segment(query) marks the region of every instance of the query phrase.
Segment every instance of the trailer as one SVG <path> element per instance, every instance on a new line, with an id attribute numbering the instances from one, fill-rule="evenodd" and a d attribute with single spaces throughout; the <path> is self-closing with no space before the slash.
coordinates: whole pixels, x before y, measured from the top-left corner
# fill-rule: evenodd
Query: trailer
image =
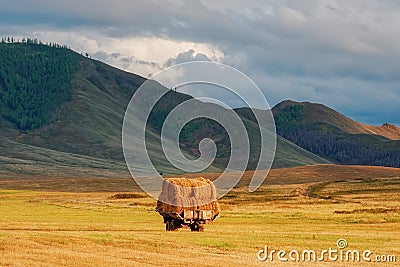
<path id="1" fill-rule="evenodd" d="M 164 222 L 166 225 L 166 231 L 176 231 L 184 226 L 188 226 L 191 231 L 204 232 L 204 225 L 213 221 L 220 216 L 217 213 L 216 215 L 214 210 L 185 210 L 180 214 L 176 212 L 165 212 L 158 210 L 156 211 L 164 218 Z"/>
<path id="2" fill-rule="evenodd" d="M 166 227 L 166 231 L 176 231 L 180 228 L 185 226 L 190 228 L 191 231 L 204 232 L 204 225 L 213 221 L 219 216 L 219 205 L 216 196 L 216 189 L 214 184 L 211 180 L 200 177 L 198 178 L 165 178 L 162 185 L 162 190 L 157 202 L 156 211 L 163 217 Z"/>

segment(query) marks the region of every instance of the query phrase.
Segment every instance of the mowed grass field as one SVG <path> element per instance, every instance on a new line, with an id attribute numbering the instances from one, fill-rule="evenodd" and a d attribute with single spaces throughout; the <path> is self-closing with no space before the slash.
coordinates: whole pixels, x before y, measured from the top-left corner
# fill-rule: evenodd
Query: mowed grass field
<path id="1" fill-rule="evenodd" d="M 330 248 L 337 249 L 336 241 L 342 237 L 349 243 L 346 249 L 371 250 L 373 260 L 375 255 L 397 255 L 397 265 L 400 261 L 400 170 L 391 168 L 320 165 L 314 166 L 272 170 L 264 185 L 254 193 L 248 193 L 246 186 L 251 173 L 247 173 L 237 188 L 220 200 L 222 214 L 213 224 L 207 224 L 204 233 L 192 232 L 187 229 L 181 229 L 177 232 L 166 232 L 162 217 L 155 211 L 156 201 L 140 191 L 131 179 L 69 178 L 21 178 L 17 180 L 2 178 L 0 182 L 0 266 L 270 266 L 271 261 L 262 262 L 257 259 L 257 252 L 267 244 L 269 249 L 302 251 L 308 249 L 319 251 Z M 282 266 L 395 266 L 395 263 L 360 262 L 351 264 L 346 262 L 312 262 L 280 263 L 275 256 L 273 265 Z M 125 193 L 127 198 L 116 198 L 118 193 Z M 213 178 L 215 174 L 204 175 Z"/>

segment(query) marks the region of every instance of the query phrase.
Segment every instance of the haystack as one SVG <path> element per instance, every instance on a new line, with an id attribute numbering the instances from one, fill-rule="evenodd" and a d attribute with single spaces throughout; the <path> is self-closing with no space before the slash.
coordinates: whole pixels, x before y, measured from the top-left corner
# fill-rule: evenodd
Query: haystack
<path id="1" fill-rule="evenodd" d="M 181 214 L 185 210 L 195 211 L 196 210 L 213 210 L 215 215 L 219 213 L 219 205 L 216 199 L 216 189 L 214 184 L 211 180 L 201 177 L 193 179 L 185 178 L 167 178 L 163 180 L 162 190 L 157 203 L 157 210 L 164 212 L 175 212 Z"/>

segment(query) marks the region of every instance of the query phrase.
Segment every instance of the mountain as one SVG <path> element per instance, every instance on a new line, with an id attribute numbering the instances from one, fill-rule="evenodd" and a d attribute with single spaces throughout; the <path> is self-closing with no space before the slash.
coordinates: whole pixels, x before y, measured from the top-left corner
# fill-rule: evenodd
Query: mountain
<path id="1" fill-rule="evenodd" d="M 278 134 L 305 149 L 324 158 L 328 159 L 335 162 L 346 164 L 371 165 L 377 165 L 393 167 L 400 167 L 400 129 L 394 125 L 386 124 L 382 126 L 371 126 L 359 123 L 330 108 L 320 104 L 305 102 L 283 101 L 272 109 L 275 119 Z"/>
<path id="2" fill-rule="evenodd" d="M 33 174 L 37 175 L 44 174 L 50 168 L 52 173 L 57 172 L 54 168 L 59 167 L 60 172 L 65 172 L 73 176 L 89 175 L 91 169 L 97 174 L 107 176 L 109 172 L 117 171 L 126 173 L 121 144 L 121 136 L 122 124 L 126 108 L 131 97 L 136 90 L 146 79 L 137 75 L 122 71 L 95 60 L 90 59 L 61 46 L 55 45 L 45 45 L 31 40 L 26 43 L 0 43 L 0 50 L 0 112 L 0 138 L 3 144 L 0 148 L 0 161 L 3 173 L 21 171 L 24 175 Z M 198 156 L 197 143 L 204 136 L 214 137 L 218 150 L 216 162 L 205 171 L 211 172 L 220 171 L 225 166 L 229 156 L 229 143 L 225 132 L 208 121 L 202 120 L 188 124 L 183 130 L 181 145 L 185 155 L 190 158 Z M 160 142 L 160 126 L 167 111 L 191 97 L 171 90 L 158 104 L 151 116 L 146 131 L 148 138 L 147 145 L 151 159 L 159 171 L 168 174 L 179 172 L 164 158 Z M 274 167 L 287 167 L 331 162 L 306 150 L 279 136 Z M 257 125 L 247 119 L 246 126 L 250 132 L 253 154 L 248 168 L 254 167 L 257 154 Z M 84 173 L 79 167 L 85 168 Z"/>
<path id="3" fill-rule="evenodd" d="M 386 123 L 380 126 L 374 126 L 363 124 L 360 123 L 361 126 L 370 134 L 380 135 L 392 140 L 400 140 L 400 128 L 395 125 L 388 123 Z"/>

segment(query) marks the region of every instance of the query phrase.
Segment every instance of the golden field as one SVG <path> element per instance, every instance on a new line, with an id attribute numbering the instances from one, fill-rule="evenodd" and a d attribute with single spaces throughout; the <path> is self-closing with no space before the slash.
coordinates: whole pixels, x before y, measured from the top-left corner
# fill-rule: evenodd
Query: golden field
<path id="1" fill-rule="evenodd" d="M 0 186 L 0 266 L 270 266 L 270 261 L 262 262 L 257 259 L 257 252 L 266 245 L 271 249 L 290 251 L 294 249 L 301 251 L 306 249 L 321 250 L 336 247 L 336 242 L 340 237 L 347 240 L 349 249 L 370 250 L 376 255 L 396 255 L 398 264 L 400 256 L 400 170 L 391 168 L 323 165 L 272 170 L 264 185 L 254 193 L 248 193 L 246 186 L 250 173 L 246 173 L 239 186 L 220 200 L 221 216 L 214 223 L 206 225 L 205 233 L 192 232 L 188 229 L 181 229 L 177 232 L 166 232 L 161 216 L 155 212 L 156 201 L 140 191 L 130 178 L 59 178 L 21 177 L 17 179 L 1 178 Z M 345 262 L 311 262 L 281 263 L 276 260 L 271 264 L 278 266 L 300 266 L 395 266 L 395 263 L 360 262 L 353 264 Z M 205 178 L 213 178 L 217 174 L 207 174 Z"/>

